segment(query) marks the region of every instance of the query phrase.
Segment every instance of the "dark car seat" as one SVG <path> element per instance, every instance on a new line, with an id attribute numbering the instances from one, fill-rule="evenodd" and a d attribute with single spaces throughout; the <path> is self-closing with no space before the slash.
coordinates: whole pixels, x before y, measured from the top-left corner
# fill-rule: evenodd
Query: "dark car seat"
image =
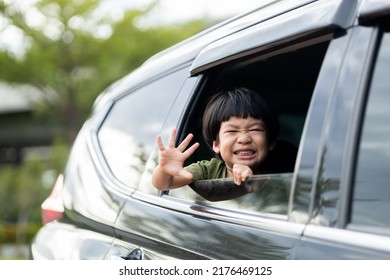
<path id="1" fill-rule="evenodd" d="M 297 153 L 298 149 L 295 145 L 288 141 L 280 139 L 276 141 L 276 145 L 274 149 L 270 152 L 265 163 L 265 169 L 267 173 L 284 173 L 293 172 L 294 170 Z"/>

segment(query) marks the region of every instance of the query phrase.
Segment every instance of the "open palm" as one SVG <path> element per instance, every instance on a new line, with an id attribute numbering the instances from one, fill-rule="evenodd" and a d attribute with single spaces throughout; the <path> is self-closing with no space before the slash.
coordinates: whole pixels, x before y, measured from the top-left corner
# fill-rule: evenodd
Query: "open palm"
<path id="1" fill-rule="evenodd" d="M 168 144 L 168 147 L 165 147 L 162 141 L 161 136 L 157 136 L 156 142 L 158 147 L 160 151 L 160 160 L 159 164 L 162 169 L 168 174 L 175 176 L 182 176 L 188 178 L 192 178 L 192 174 L 185 170 L 184 170 L 183 166 L 186 159 L 190 157 L 199 146 L 198 142 L 187 148 L 193 138 L 192 134 L 187 135 L 187 137 L 180 143 L 178 147 L 175 147 L 176 129 L 174 128 L 171 132 Z"/>

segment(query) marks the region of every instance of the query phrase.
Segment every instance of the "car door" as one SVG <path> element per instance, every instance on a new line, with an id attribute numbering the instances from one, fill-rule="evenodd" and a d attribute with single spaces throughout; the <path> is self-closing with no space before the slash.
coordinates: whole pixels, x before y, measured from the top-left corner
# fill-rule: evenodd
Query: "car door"
<path id="1" fill-rule="evenodd" d="M 261 213 L 241 211 L 237 208 L 229 208 L 229 201 L 222 202 L 222 205 L 205 201 L 199 197 L 188 199 L 191 190 L 187 188 L 183 191 L 184 197 L 176 193 L 172 195 L 162 192 L 158 193 L 150 183 L 151 173 L 156 165 L 156 154 L 148 163 L 149 167 L 144 176 L 140 188 L 135 191 L 126 203 L 117 220 L 116 225 L 117 240 L 109 254 L 124 257 L 141 249 L 142 259 L 278 259 L 294 258 L 296 244 L 303 229 L 302 225 L 288 223 L 286 214 L 272 213 Z M 175 103 L 174 108 L 186 108 L 191 101 L 190 94 L 200 86 L 202 79 L 198 77 L 188 79 L 179 97 Z M 167 131 L 177 123 L 178 116 L 183 115 L 176 110 L 172 110 L 164 125 L 163 131 Z M 291 176 L 287 174 L 273 179 L 276 184 L 280 184 L 281 193 L 285 194 L 285 190 L 291 181 Z M 286 195 L 283 195 L 283 204 L 280 211 L 286 211 Z M 249 195 L 245 204 L 249 205 L 251 201 Z M 231 186 L 234 181 L 230 180 Z M 234 201 L 235 206 L 238 201 Z"/>
<path id="2" fill-rule="evenodd" d="M 313 214 L 305 230 L 298 258 L 303 259 L 390 259 L 390 222 L 388 214 L 390 209 L 390 194 L 388 168 L 390 162 L 389 153 L 389 121 L 390 115 L 388 110 L 390 86 L 388 75 L 390 68 L 390 37 L 389 20 L 390 4 L 384 1 L 364 1 L 360 9 L 358 25 L 348 31 L 349 42 L 335 90 L 335 97 L 329 108 L 325 128 L 322 133 L 323 140 L 320 149 L 314 195 Z"/>

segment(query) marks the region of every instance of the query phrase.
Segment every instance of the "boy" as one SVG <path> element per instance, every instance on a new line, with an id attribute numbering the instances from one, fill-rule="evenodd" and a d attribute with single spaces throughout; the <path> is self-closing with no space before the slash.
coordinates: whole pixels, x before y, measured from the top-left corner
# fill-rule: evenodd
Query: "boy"
<path id="1" fill-rule="evenodd" d="M 237 88 L 233 90 L 224 91 L 212 96 L 206 107 L 203 117 L 203 134 L 207 143 L 208 142 L 218 157 L 199 162 L 183 167 L 185 160 L 192 155 L 200 143 L 196 143 L 187 149 L 194 135 L 190 134 L 175 148 L 176 129 L 172 130 L 167 147 L 165 147 L 159 135 L 156 140 L 160 153 L 159 164 L 154 171 L 152 178 L 153 185 L 160 190 L 168 190 L 191 184 L 195 181 L 224 178 L 228 177 L 233 178 L 235 184 L 240 185 L 250 176 L 264 173 L 263 164 L 268 154 L 275 146 L 275 141 L 279 132 L 279 126 L 278 119 L 269 106 L 261 96 L 246 88 Z"/>

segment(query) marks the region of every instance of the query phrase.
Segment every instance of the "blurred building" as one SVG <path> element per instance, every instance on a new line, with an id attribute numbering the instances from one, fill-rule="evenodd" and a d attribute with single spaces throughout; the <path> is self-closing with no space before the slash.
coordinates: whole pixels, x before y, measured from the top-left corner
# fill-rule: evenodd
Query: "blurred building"
<path id="1" fill-rule="evenodd" d="M 51 146 L 56 130 L 53 126 L 48 125 L 48 122 L 41 118 L 36 118 L 34 114 L 35 103 L 41 98 L 41 94 L 35 89 L 29 86 L 12 86 L 4 84 L 0 84 L 0 165 L 6 163 L 21 164 L 25 155 L 31 149 L 44 151 L 46 147 Z"/>

